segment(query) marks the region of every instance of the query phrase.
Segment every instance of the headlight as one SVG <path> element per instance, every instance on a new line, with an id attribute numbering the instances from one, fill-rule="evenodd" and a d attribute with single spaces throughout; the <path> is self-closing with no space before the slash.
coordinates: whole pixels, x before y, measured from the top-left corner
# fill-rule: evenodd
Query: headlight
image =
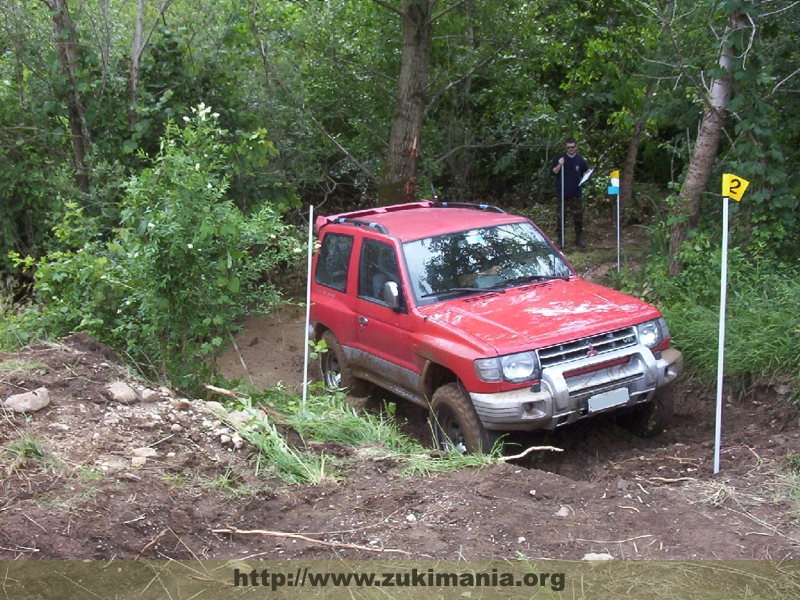
<path id="1" fill-rule="evenodd" d="M 668 327 L 664 318 L 661 317 L 657 319 L 643 323 L 637 326 L 637 330 L 639 342 L 651 349 L 656 347 L 669 337 Z"/>
<path id="2" fill-rule="evenodd" d="M 524 352 L 490 359 L 479 359 L 474 362 L 477 376 L 484 381 L 491 382 L 499 382 L 503 380 L 513 383 L 519 383 L 541 379 L 541 370 L 536 352 Z"/>

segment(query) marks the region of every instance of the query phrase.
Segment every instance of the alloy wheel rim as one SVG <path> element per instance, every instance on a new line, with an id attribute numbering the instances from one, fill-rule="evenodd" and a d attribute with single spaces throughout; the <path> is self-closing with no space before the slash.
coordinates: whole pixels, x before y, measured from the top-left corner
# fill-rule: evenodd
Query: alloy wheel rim
<path id="1" fill-rule="evenodd" d="M 334 357 L 329 357 L 323 362 L 324 378 L 326 386 L 333 389 L 339 389 L 341 386 L 342 378 L 340 365 Z"/>

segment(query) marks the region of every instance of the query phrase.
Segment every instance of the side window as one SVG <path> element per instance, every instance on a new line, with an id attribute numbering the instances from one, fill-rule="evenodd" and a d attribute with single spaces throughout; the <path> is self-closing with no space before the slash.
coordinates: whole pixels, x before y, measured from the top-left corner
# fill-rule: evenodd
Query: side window
<path id="1" fill-rule="evenodd" d="M 346 288 L 348 269 L 353 243 L 353 237 L 339 234 L 329 234 L 324 236 L 315 271 L 315 281 L 320 284 L 344 292 Z"/>
<path id="2" fill-rule="evenodd" d="M 393 281 L 399 285 L 400 281 L 399 272 L 393 247 L 387 244 L 365 239 L 362 244 L 359 273 L 359 296 L 377 300 L 383 303 L 383 289 L 386 282 Z"/>

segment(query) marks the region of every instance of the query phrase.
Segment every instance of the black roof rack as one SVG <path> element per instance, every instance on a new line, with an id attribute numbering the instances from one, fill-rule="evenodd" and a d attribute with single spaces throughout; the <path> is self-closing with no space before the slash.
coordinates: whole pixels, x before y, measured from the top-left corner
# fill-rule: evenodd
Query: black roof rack
<path id="1" fill-rule="evenodd" d="M 463 202 L 436 201 L 432 205 L 432 207 L 445 208 L 462 208 L 486 211 L 489 212 L 504 213 L 507 212 L 495 206 L 487 204 L 479 204 Z"/>
<path id="2" fill-rule="evenodd" d="M 338 224 L 351 224 L 356 226 L 365 227 L 370 227 L 375 229 L 379 232 L 383 234 L 388 234 L 388 230 L 382 225 L 378 223 L 357 219 L 341 217 L 333 221 Z"/>

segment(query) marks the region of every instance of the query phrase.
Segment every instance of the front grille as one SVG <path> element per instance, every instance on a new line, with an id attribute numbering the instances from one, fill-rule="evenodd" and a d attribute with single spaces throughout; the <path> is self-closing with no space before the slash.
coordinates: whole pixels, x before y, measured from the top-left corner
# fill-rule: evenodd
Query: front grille
<path id="1" fill-rule="evenodd" d="M 566 343 L 539 349 L 538 353 L 542 368 L 545 368 L 610 352 L 619 349 L 636 345 L 636 335 L 633 326 Z"/>

